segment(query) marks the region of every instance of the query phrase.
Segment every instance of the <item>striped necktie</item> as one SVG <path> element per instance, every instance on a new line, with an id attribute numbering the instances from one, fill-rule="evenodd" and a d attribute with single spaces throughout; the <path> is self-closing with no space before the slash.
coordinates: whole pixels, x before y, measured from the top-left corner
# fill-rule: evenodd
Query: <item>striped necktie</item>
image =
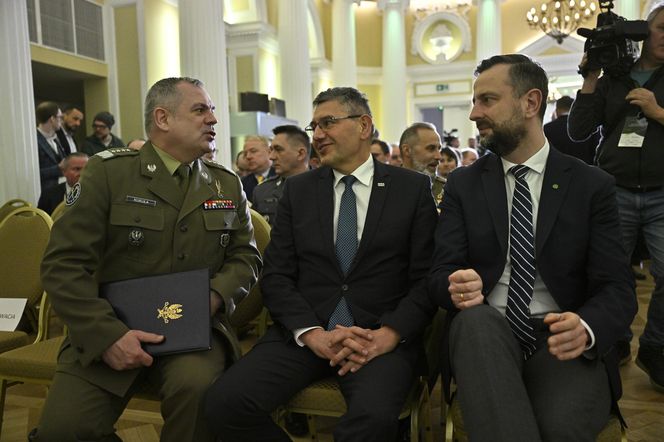
<path id="1" fill-rule="evenodd" d="M 535 263 L 533 225 L 532 204 L 530 190 L 525 178 L 530 169 L 526 166 L 519 165 L 511 167 L 510 172 L 515 176 L 515 184 L 510 223 L 510 250 L 511 270 L 506 311 L 506 317 L 523 351 L 525 358 L 531 357 L 536 348 L 536 340 L 533 328 L 530 322 L 529 306 L 532 299 L 535 276 Z"/>
<path id="2" fill-rule="evenodd" d="M 357 217 L 356 198 L 352 188 L 353 184 L 356 180 L 355 176 L 349 175 L 342 178 L 345 188 L 341 198 L 337 227 L 337 234 L 335 248 L 337 258 L 341 269 L 346 276 L 350 268 L 358 247 L 357 230 Z M 328 330 L 332 330 L 338 324 L 348 327 L 352 326 L 354 322 L 350 309 L 344 297 L 342 297 L 331 316 L 328 325 Z"/>

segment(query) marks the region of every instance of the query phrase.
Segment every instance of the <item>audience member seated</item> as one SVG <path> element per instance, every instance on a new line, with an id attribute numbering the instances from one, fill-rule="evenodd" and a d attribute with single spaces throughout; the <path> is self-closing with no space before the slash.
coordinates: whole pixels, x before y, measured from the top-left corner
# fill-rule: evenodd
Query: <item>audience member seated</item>
<path id="1" fill-rule="evenodd" d="M 65 200 L 65 196 L 70 194 L 75 184 L 79 181 L 80 175 L 88 160 L 88 155 L 82 152 L 74 152 L 65 158 L 63 162 L 63 171 L 66 182 L 57 185 L 43 190 L 38 201 L 38 207 L 51 215 L 56 207 Z"/>
<path id="2" fill-rule="evenodd" d="M 131 149 L 138 150 L 140 150 L 142 147 L 146 142 L 147 141 L 141 138 L 137 138 L 139 139 L 134 139 L 127 143 L 127 147 Z"/>
<path id="3" fill-rule="evenodd" d="M 409 126 L 401 135 L 399 144 L 404 168 L 410 169 L 426 175 L 430 178 L 432 185 L 432 194 L 436 202 L 439 204 L 443 189 L 443 182 L 436 177 L 436 172 L 441 156 L 440 152 L 441 146 L 441 138 L 433 124 L 425 122 L 416 122 Z"/>
<path id="4" fill-rule="evenodd" d="M 379 139 L 373 139 L 371 146 L 371 155 L 378 161 L 386 164 L 390 164 L 390 146 L 385 142 Z"/>
<path id="5" fill-rule="evenodd" d="M 477 151 L 473 148 L 463 148 L 462 150 L 461 148 L 462 162 L 462 166 L 468 166 L 474 163 L 479 157 L 479 155 Z"/>
<path id="6" fill-rule="evenodd" d="M 252 208 L 262 215 L 270 225 L 274 226 L 277 213 L 278 202 L 282 195 L 285 183 L 288 178 L 309 170 L 309 154 L 311 147 L 307 133 L 295 125 L 283 125 L 273 129 L 274 138 L 272 140 L 270 148 L 270 159 L 274 170 L 277 175 L 264 181 L 255 188 Z"/>
<path id="7" fill-rule="evenodd" d="M 238 177 L 224 166 L 200 158 L 211 149 L 216 122 L 214 105 L 200 81 L 189 78 L 168 78 L 159 81 L 149 89 L 145 103 L 146 115 L 145 130 L 150 140 L 139 150 L 111 148 L 91 158 L 76 186 L 80 191 L 68 199 L 68 208 L 54 225 L 42 265 L 42 280 L 56 313 L 68 327 L 68 333 L 59 352 L 57 369 L 44 406 L 38 427 L 30 436 L 30 441 L 117 441 L 115 423 L 133 394 L 149 385 L 158 390 L 164 422 L 160 440 L 174 442 L 192 441 L 211 442 L 215 440 L 203 419 L 202 398 L 207 388 L 239 354 L 239 344 L 228 319 L 234 308 L 247 294 L 258 277 L 261 261 L 253 236 L 249 212 Z M 164 336 L 130 328 L 117 317 L 109 302 L 99 295 L 100 285 L 111 282 L 196 269 L 208 269 L 210 318 L 205 311 L 197 320 L 210 325 L 210 349 L 152 357 L 141 345 L 163 343 Z M 223 198 L 224 208 L 208 210 L 202 203 L 200 189 L 216 189 L 219 195 L 205 193 L 203 198 Z M 229 218 L 233 220 L 232 230 L 221 230 Z M 195 314 L 184 305 L 184 314 Z"/>
<path id="8" fill-rule="evenodd" d="M 628 330 L 637 308 L 634 284 L 620 239 L 620 230 L 613 179 L 606 173 L 567 156 L 550 147 L 542 128 L 549 82 L 543 69 L 525 55 L 513 54 L 486 58 L 477 68 L 470 119 L 476 123 L 483 145 L 493 152 L 449 175 L 435 238 L 435 251 L 429 282 L 432 300 L 447 310 L 450 318 L 443 348 L 443 391 L 449 391 L 450 375 L 456 380 L 458 399 L 469 441 L 593 441 L 608 422 L 622 392 L 614 343 Z"/>
<path id="9" fill-rule="evenodd" d="M 334 429 L 334 441 L 390 442 L 397 439 L 399 414 L 423 357 L 421 334 L 431 320 L 434 310 L 427 297 L 425 281 L 433 246 L 431 239 L 436 221 L 436 211 L 430 193 L 430 180 L 426 176 L 378 162 L 369 154 L 374 126 L 365 95 L 352 88 L 333 88 L 320 93 L 314 101 L 313 118 L 307 130 L 313 133 L 313 143 L 320 153 L 323 167 L 289 178 L 280 201 L 278 217 L 267 248 L 261 286 L 264 302 L 275 323 L 250 351 L 214 383 L 207 395 L 206 414 L 210 425 L 223 442 L 288 441 L 289 437 L 270 417 L 274 410 L 312 382 L 327 377 L 336 377 L 348 407 Z"/>
<path id="10" fill-rule="evenodd" d="M 271 166 L 271 162 L 269 158 L 269 146 L 270 142 L 268 138 L 256 135 L 249 135 L 245 139 L 243 150 L 247 165 L 248 174 L 242 178 L 242 182 L 245 193 L 249 201 L 253 203 L 253 191 L 256 186 L 269 178 L 275 176 L 275 173 Z"/>

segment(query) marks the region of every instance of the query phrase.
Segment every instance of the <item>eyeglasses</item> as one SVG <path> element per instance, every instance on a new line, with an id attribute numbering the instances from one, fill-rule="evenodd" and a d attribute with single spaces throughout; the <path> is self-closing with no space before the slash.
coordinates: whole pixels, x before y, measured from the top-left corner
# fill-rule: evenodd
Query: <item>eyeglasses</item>
<path id="1" fill-rule="evenodd" d="M 343 117 L 336 117 L 330 116 L 321 118 L 318 122 L 311 122 L 304 130 L 311 136 L 315 131 L 318 127 L 322 130 L 326 132 L 334 126 L 338 122 L 345 119 L 349 119 L 358 118 L 363 116 L 363 114 L 356 114 Z"/>
<path id="2" fill-rule="evenodd" d="M 102 124 L 97 124 L 93 123 L 92 126 L 93 129 L 105 129 L 109 126 Z"/>

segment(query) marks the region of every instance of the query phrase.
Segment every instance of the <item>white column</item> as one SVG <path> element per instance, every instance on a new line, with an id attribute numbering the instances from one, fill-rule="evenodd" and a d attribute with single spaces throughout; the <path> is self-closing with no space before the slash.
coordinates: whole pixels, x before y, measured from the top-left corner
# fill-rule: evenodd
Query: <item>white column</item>
<path id="1" fill-rule="evenodd" d="M 232 166 L 231 158 L 228 85 L 226 58 L 226 46 L 225 25 L 223 21 L 223 0 L 179 0 L 180 69 L 181 75 L 197 78 L 204 82 L 206 89 L 216 106 L 216 116 L 219 122 L 216 130 L 217 160 L 228 167 Z"/>
<path id="2" fill-rule="evenodd" d="M 502 54 L 501 19 L 500 4 L 503 0 L 477 0 L 478 7 L 477 22 L 477 61 L 479 62 L 486 58 L 496 55 Z"/>
<path id="3" fill-rule="evenodd" d="M 312 84 L 309 53 L 307 19 L 308 11 L 301 0 L 281 0 L 278 4 L 278 33 L 282 98 L 286 101 L 287 117 L 297 120 L 302 127 L 306 126 L 312 116 Z"/>
<path id="4" fill-rule="evenodd" d="M 614 7 L 613 12 L 620 16 L 624 17 L 628 20 L 637 20 L 641 18 L 640 7 L 640 0 L 619 0 L 614 3 Z"/>
<path id="5" fill-rule="evenodd" d="M 398 142 L 402 132 L 407 126 L 406 86 L 407 82 L 406 71 L 406 45 L 404 13 L 409 4 L 409 0 L 379 0 L 378 5 L 383 11 L 382 62 L 382 78 L 383 106 L 382 113 L 383 127 L 379 127 L 381 138 L 389 143 Z"/>
<path id="6" fill-rule="evenodd" d="M 5 110 L 4 114 L 0 121 L 0 205 L 12 198 L 24 199 L 36 205 L 40 192 L 40 188 L 36 124 L 30 53 L 30 49 L 26 2 L 22 0 L 11 0 L 9 1 L 0 1 L 0 61 L 0 85 L 0 102 Z"/>
<path id="7" fill-rule="evenodd" d="M 332 5 L 332 57 L 333 83 L 335 86 L 352 87 L 357 87 L 356 35 L 355 34 L 355 8 L 354 4 L 359 4 L 359 0 L 333 0 Z"/>

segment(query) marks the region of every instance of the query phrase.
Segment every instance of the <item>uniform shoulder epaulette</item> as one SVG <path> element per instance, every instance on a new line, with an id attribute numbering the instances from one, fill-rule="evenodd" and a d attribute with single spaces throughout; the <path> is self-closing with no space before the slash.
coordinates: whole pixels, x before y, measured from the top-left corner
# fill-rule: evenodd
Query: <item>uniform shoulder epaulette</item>
<path id="1" fill-rule="evenodd" d="M 207 166 L 222 170 L 227 172 L 233 175 L 236 175 L 235 172 L 222 164 L 217 162 L 213 160 L 210 160 L 206 158 L 202 158 L 202 160 Z"/>
<path id="2" fill-rule="evenodd" d="M 113 158 L 125 156 L 134 156 L 139 154 L 139 150 L 132 149 L 125 147 L 119 147 L 117 148 L 110 148 L 103 151 L 97 153 L 95 156 L 101 157 L 103 160 L 107 160 Z"/>

